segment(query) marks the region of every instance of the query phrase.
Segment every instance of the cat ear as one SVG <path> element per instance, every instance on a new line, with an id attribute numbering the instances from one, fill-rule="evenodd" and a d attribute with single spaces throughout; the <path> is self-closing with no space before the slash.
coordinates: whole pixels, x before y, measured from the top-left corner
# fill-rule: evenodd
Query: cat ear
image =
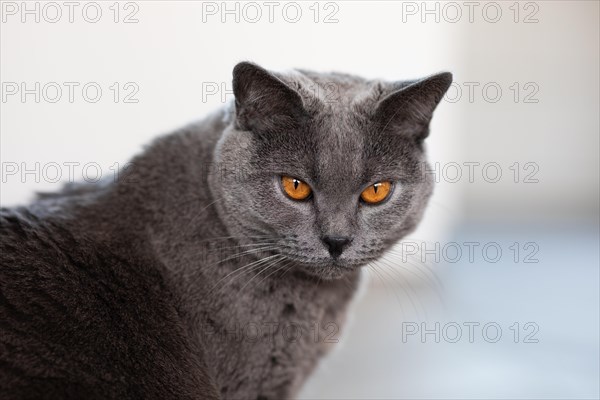
<path id="1" fill-rule="evenodd" d="M 278 131 L 297 128 L 306 114 L 303 107 L 302 99 L 298 93 L 273 74 L 255 64 L 247 62 L 241 62 L 234 67 L 233 74 L 233 90 L 235 98 L 236 120 L 238 129 L 260 132 Z"/>
<path id="2" fill-rule="evenodd" d="M 429 132 L 429 125 L 435 109 L 452 83 L 452 73 L 444 72 L 417 81 L 404 86 L 388 95 L 379 102 L 376 109 L 375 117 L 380 129 L 387 131 L 392 131 L 413 136 L 416 140 L 420 141 L 426 138 Z"/>

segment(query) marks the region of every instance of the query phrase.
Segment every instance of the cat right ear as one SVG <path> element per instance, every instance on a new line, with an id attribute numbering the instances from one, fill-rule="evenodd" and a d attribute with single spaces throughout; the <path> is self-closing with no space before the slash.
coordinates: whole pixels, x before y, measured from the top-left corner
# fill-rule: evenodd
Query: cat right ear
<path id="1" fill-rule="evenodd" d="M 444 72 L 404 85 L 381 100 L 376 109 L 376 119 L 381 129 L 402 133 L 419 141 L 425 139 L 429 132 L 429 126 L 433 113 L 452 83 L 452 73 Z"/>
<path id="2" fill-rule="evenodd" d="M 233 74 L 233 90 L 235 98 L 236 120 L 236 128 L 243 130 L 247 130 L 259 133 L 277 132 L 297 128 L 306 114 L 304 110 L 302 99 L 299 94 L 276 76 L 257 65 L 249 62 L 241 62 L 234 67 Z"/>

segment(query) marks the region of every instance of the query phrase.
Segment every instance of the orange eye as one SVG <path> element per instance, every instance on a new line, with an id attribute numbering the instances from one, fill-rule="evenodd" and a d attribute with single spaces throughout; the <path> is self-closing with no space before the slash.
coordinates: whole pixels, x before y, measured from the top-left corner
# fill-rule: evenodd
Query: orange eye
<path id="1" fill-rule="evenodd" d="M 308 198 L 312 192 L 310 186 L 304 182 L 298 179 L 288 176 L 282 176 L 282 186 L 286 194 L 292 199 L 300 201 Z"/>
<path id="2" fill-rule="evenodd" d="M 387 198 L 391 190 L 392 184 L 388 181 L 384 181 L 382 182 L 378 182 L 370 186 L 363 191 L 360 196 L 363 201 L 369 204 L 376 204 L 381 202 Z"/>

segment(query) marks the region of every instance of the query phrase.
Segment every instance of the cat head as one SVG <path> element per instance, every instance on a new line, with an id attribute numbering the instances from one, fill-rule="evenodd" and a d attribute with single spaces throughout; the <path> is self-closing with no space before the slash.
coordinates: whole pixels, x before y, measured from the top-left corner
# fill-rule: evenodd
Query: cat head
<path id="1" fill-rule="evenodd" d="M 326 279 L 337 278 L 379 257 L 391 246 L 416 227 L 432 191 L 432 181 L 423 173 L 425 164 L 424 143 L 433 113 L 452 81 L 451 73 L 442 73 L 420 80 L 389 83 L 336 73 L 322 74 L 301 70 L 283 74 L 272 73 L 252 63 L 242 62 L 233 69 L 233 87 L 235 98 L 230 123 L 219 142 L 215 154 L 218 176 L 211 184 L 221 217 L 230 233 L 244 242 L 263 243 L 268 250 L 280 254 L 308 273 Z"/>

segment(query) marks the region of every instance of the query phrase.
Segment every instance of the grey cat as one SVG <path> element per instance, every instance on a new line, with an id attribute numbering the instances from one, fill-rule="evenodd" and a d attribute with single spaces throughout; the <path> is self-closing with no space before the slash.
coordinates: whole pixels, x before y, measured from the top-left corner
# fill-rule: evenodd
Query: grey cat
<path id="1" fill-rule="evenodd" d="M 432 190 L 432 182 L 421 174 L 425 158 L 424 144 L 432 114 L 451 83 L 452 75 L 447 72 L 416 81 L 389 83 L 336 73 L 322 74 L 306 71 L 272 73 L 252 63 L 242 62 L 233 71 L 234 102 L 198 123 L 156 140 L 125 169 L 116 181 L 68 186 L 59 193 L 42 195 L 30 205 L 0 211 L 0 398 L 276 399 L 292 398 L 334 340 L 359 280 L 360 267 L 375 259 L 417 226 Z"/>

